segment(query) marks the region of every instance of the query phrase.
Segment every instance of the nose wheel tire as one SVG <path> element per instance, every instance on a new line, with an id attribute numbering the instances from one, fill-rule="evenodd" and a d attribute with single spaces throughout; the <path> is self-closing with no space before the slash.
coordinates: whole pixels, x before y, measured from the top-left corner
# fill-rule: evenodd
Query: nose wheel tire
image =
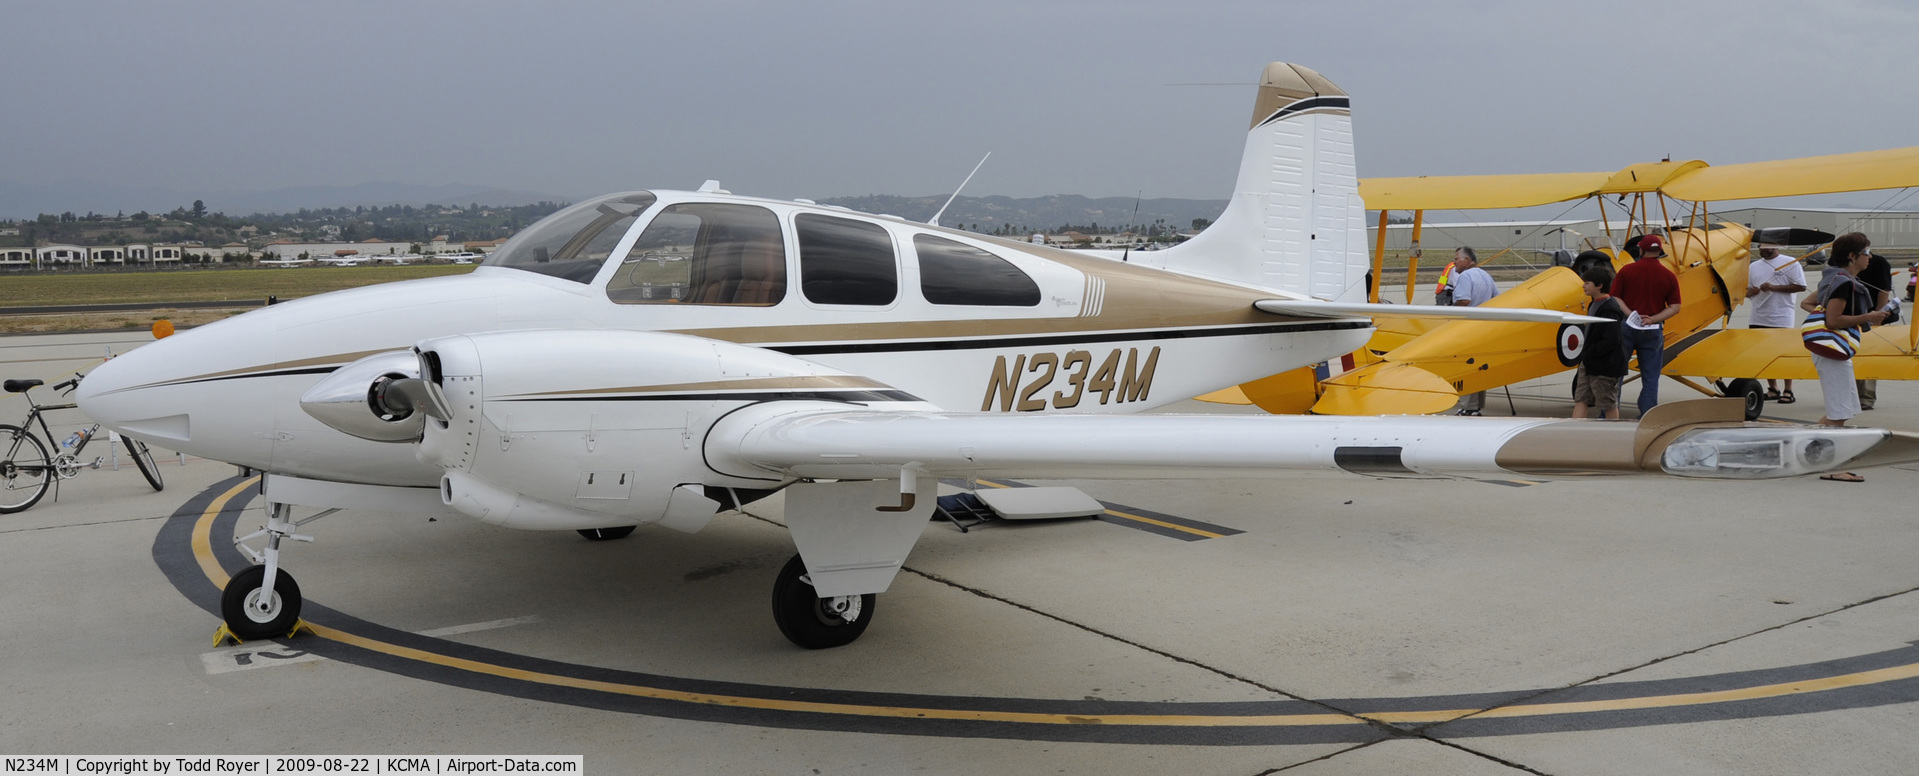
<path id="1" fill-rule="evenodd" d="M 636 526 L 618 526 L 609 528 L 587 529 L 577 529 L 578 533 L 590 541 L 609 541 L 624 538 L 632 534 L 635 530 Z"/>
<path id="2" fill-rule="evenodd" d="M 806 649 L 823 649 L 843 646 L 857 639 L 872 620 L 877 600 L 874 594 L 820 598 L 806 578 L 806 568 L 800 556 L 795 555 L 780 572 L 773 590 L 774 618 L 782 633 L 793 643 Z"/>
<path id="3" fill-rule="evenodd" d="M 225 588 L 222 597 L 222 614 L 228 629 L 240 639 L 249 640 L 285 636 L 298 620 L 302 599 L 297 582 L 282 568 L 277 571 L 272 591 L 263 589 L 265 566 L 254 565 L 235 575 Z"/>
<path id="4" fill-rule="evenodd" d="M 17 426 L 0 424 L 0 513 L 12 513 L 22 511 L 34 505 L 47 491 L 54 477 L 54 469 L 45 447 L 37 437 Z"/>
<path id="5" fill-rule="evenodd" d="M 131 438 L 123 438 L 124 443 L 137 468 L 156 492 L 164 490 L 162 475 L 147 445 Z"/>

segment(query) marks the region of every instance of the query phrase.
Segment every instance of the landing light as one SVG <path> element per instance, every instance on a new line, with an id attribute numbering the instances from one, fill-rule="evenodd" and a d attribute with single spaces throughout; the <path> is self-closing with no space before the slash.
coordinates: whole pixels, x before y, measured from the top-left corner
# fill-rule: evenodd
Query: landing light
<path id="1" fill-rule="evenodd" d="M 1887 433 L 1876 429 L 1822 428 L 1727 428 L 1723 429 L 1698 429 L 1684 433 L 1664 450 L 1661 465 L 1665 472 L 1678 476 L 1730 479 L 1756 479 L 1785 477 L 1824 472 L 1861 455 L 1885 439 Z"/>

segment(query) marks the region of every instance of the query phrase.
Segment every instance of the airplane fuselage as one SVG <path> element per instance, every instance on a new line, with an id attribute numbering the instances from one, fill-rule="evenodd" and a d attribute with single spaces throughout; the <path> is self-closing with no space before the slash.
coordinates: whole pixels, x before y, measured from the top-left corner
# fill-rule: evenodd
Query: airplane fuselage
<path id="1" fill-rule="evenodd" d="M 374 442 L 343 434 L 302 411 L 300 396 L 338 368 L 374 354 L 407 350 L 423 340 L 465 333 L 526 330 L 672 332 L 772 351 L 875 381 L 900 399 L 955 411 L 1115 413 L 1145 410 L 1259 376 L 1323 360 L 1362 345 L 1372 329 L 1361 319 L 1303 319 L 1260 313 L 1252 304 L 1273 292 L 899 220 L 816 206 L 706 193 L 657 192 L 622 196 L 645 202 L 592 238 L 551 237 L 556 251 L 574 248 L 573 263 L 526 261 L 526 251 L 503 250 L 470 275 L 393 283 L 294 300 L 176 335 L 101 366 L 83 384 L 83 402 L 121 421 L 120 430 L 184 452 L 275 473 L 355 483 L 424 486 L 436 484 L 443 472 L 416 459 L 413 446 Z M 778 291 L 745 297 L 732 279 L 733 298 L 709 299 L 721 283 L 690 264 L 723 262 L 698 242 L 713 239 L 715 212 L 764 222 L 762 272 L 778 276 Z M 941 282 L 933 265 L 956 255 L 1000 274 L 1018 293 L 970 299 Z M 836 269 L 854 238 L 867 238 L 883 265 Z M 767 396 L 734 399 L 703 397 L 683 411 L 703 416 Z M 665 222 L 706 213 L 707 232 L 679 230 Z M 894 279 L 890 288 L 846 276 L 856 270 Z"/>

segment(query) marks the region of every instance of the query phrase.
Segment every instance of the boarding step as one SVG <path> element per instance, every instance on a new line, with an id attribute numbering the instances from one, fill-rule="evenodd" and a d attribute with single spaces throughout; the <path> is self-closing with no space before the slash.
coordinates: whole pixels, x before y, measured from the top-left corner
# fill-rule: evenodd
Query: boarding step
<path id="1" fill-rule="evenodd" d="M 1031 487 L 1027 488 L 996 488 L 938 497 L 935 517 L 945 519 L 965 533 L 971 528 L 994 519 L 1019 520 L 1037 520 L 1095 516 L 1105 512 L 1104 505 L 1073 487 Z"/>

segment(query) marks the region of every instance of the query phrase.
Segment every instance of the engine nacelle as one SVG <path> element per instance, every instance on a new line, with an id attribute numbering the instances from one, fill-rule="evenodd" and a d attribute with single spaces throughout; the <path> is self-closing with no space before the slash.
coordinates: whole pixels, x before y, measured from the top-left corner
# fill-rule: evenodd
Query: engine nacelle
<path id="1" fill-rule="evenodd" d="M 844 396 L 847 400 L 896 401 L 902 396 L 880 384 L 781 353 L 690 336 L 654 332 L 545 330 L 462 335 L 423 341 L 417 347 L 422 378 L 433 386 L 448 416 L 444 422 L 432 416 L 423 423 L 417 455 L 422 462 L 447 470 L 441 493 L 450 506 L 485 521 L 517 528 L 568 529 L 665 522 L 672 527 L 696 530 L 720 505 L 700 494 L 703 485 L 764 489 L 786 484 L 778 479 L 749 479 L 714 472 L 703 459 L 703 440 L 717 419 L 746 404 L 772 400 Z"/>

